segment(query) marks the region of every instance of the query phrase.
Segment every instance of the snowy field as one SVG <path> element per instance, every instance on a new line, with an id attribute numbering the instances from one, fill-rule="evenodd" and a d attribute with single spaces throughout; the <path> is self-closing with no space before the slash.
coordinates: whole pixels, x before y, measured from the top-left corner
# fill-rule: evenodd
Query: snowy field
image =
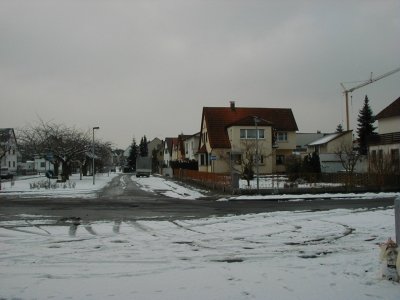
<path id="1" fill-rule="evenodd" d="M 93 185 L 93 177 L 89 176 L 85 176 L 80 180 L 80 174 L 73 174 L 67 182 L 57 184 L 57 188 L 51 188 L 47 189 L 43 188 L 34 188 L 39 183 L 47 183 L 48 179 L 44 176 L 36 176 L 18 177 L 13 183 L 10 181 L 2 181 L 1 186 L 0 196 L 3 195 L 38 197 L 72 197 L 91 198 L 96 197 L 98 191 L 105 187 L 117 174 L 116 173 L 96 174 L 95 181 L 95 185 Z M 51 178 L 51 184 L 55 184 L 56 180 Z"/>
<path id="2" fill-rule="evenodd" d="M 280 212 L 190 220 L 169 221 L 103 222 L 76 225 L 71 222 L 56 225 L 44 218 L 39 222 L 32 216 L 24 216 L 26 221 L 0 222 L 0 299 L 179 299 L 305 299 L 309 300 L 366 299 L 399 299 L 400 284 L 380 279 L 379 245 L 394 234 L 394 209 L 372 211 L 360 210 L 336 210 L 321 212 Z"/>

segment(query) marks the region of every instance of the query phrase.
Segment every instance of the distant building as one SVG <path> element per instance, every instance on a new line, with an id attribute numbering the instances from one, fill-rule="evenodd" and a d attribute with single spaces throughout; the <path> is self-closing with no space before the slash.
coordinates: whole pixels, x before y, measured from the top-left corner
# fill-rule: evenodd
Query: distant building
<path id="1" fill-rule="evenodd" d="M 334 173 L 342 171 L 344 168 L 340 159 L 337 153 L 340 150 L 349 149 L 350 152 L 353 148 L 353 143 L 352 131 L 337 132 L 330 134 L 328 134 L 312 142 L 307 145 L 308 153 L 317 152 L 319 155 L 321 167 L 321 171 L 325 173 Z"/>
<path id="2" fill-rule="evenodd" d="M 13 128 L 4 128 L 0 130 L 0 156 L 1 160 L 0 163 L 2 171 L 4 172 L 6 171 L 15 174 L 17 173 L 18 165 L 20 160 L 20 156 L 18 152 L 18 148 L 15 133 Z"/>
<path id="3" fill-rule="evenodd" d="M 188 136 L 183 140 L 185 153 L 185 159 L 190 160 L 197 160 L 197 153 L 199 146 L 200 137 L 200 133 L 198 133 Z"/>
<path id="4" fill-rule="evenodd" d="M 178 138 L 168 137 L 166 137 L 164 143 L 164 153 L 163 157 L 164 161 L 164 167 L 170 167 L 170 162 L 177 159 L 177 150 Z"/>
<path id="5" fill-rule="evenodd" d="M 296 148 L 294 152 L 297 154 L 306 154 L 307 152 L 307 145 L 314 141 L 315 141 L 329 134 L 330 133 L 324 133 L 318 132 L 316 133 L 296 133 Z"/>

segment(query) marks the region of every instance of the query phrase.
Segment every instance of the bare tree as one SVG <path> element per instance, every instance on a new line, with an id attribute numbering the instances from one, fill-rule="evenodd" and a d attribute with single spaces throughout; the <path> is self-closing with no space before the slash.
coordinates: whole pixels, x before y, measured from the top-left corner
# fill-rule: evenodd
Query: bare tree
<path id="1" fill-rule="evenodd" d="M 342 144 L 335 152 L 335 153 L 338 157 L 346 173 L 346 186 L 351 186 L 353 185 L 354 173 L 355 168 L 358 162 L 362 160 L 362 156 L 359 151 L 354 150 L 351 146 L 346 145 Z"/>
<path id="2" fill-rule="evenodd" d="M 260 144 L 258 148 L 258 154 L 256 149 L 257 149 L 256 141 L 252 140 L 246 140 L 242 142 L 242 149 L 243 149 L 240 161 L 235 162 L 240 165 L 241 170 L 240 171 L 241 177 L 247 181 L 247 185 L 250 186 L 250 181 L 254 179 L 255 169 L 256 165 L 261 163 L 261 156 L 265 160 L 273 155 L 273 152 L 265 155 L 261 155 L 264 151 Z"/>
<path id="3" fill-rule="evenodd" d="M 247 181 L 247 185 L 250 186 L 250 181 L 254 179 L 254 167 L 255 163 L 254 158 L 255 158 L 256 150 L 255 142 L 249 141 L 245 140 L 247 141 L 242 142 L 242 147 L 243 149 L 240 161 L 239 161 L 241 169 L 241 177 Z"/>
<path id="4" fill-rule="evenodd" d="M 20 130 L 19 137 L 19 142 L 22 147 L 25 156 L 29 156 L 33 158 L 33 156 L 46 157 L 50 154 L 53 159 L 52 162 L 54 166 L 56 175 L 58 174 L 59 166 L 62 165 L 62 176 L 64 180 L 69 178 L 71 171 L 71 163 L 79 161 L 82 166 L 86 158 L 86 154 L 90 151 L 91 147 L 90 139 L 88 134 L 73 128 L 66 127 L 65 125 L 46 122 L 40 120 L 39 124 Z"/>

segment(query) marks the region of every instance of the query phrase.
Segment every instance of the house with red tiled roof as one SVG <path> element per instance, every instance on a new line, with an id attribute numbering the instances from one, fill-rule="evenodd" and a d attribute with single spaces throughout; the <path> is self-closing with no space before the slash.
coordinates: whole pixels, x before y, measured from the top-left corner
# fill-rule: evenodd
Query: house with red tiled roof
<path id="1" fill-rule="evenodd" d="M 373 171 L 389 171 L 388 168 L 392 171 L 399 173 L 400 171 L 400 97 L 393 102 L 376 115 L 375 119 L 378 121 L 378 135 L 371 136 L 369 142 L 369 157 L 370 169 Z"/>
<path id="2" fill-rule="evenodd" d="M 242 161 L 245 155 L 253 155 L 255 160 L 258 156 L 258 168 L 260 174 L 265 174 L 285 171 L 285 160 L 287 156 L 291 155 L 296 146 L 296 132 L 298 128 L 291 109 L 285 108 L 264 108 L 236 107 L 233 100 L 228 107 L 204 107 L 202 115 L 199 148 L 198 155 L 199 171 L 218 173 L 228 173 L 234 171 L 240 171 Z"/>
<path id="3" fill-rule="evenodd" d="M 163 154 L 164 162 L 164 166 L 169 167 L 170 167 L 170 162 L 177 159 L 178 139 L 179 138 L 167 137 L 164 142 L 164 156 Z"/>

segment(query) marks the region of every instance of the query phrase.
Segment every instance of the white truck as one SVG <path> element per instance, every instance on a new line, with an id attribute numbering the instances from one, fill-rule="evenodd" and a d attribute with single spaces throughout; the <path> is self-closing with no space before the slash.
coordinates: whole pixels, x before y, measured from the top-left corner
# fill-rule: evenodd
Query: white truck
<path id="1" fill-rule="evenodd" d="M 138 157 L 136 161 L 136 177 L 139 177 L 144 176 L 148 177 L 151 175 L 152 171 L 152 161 L 150 157 Z"/>

